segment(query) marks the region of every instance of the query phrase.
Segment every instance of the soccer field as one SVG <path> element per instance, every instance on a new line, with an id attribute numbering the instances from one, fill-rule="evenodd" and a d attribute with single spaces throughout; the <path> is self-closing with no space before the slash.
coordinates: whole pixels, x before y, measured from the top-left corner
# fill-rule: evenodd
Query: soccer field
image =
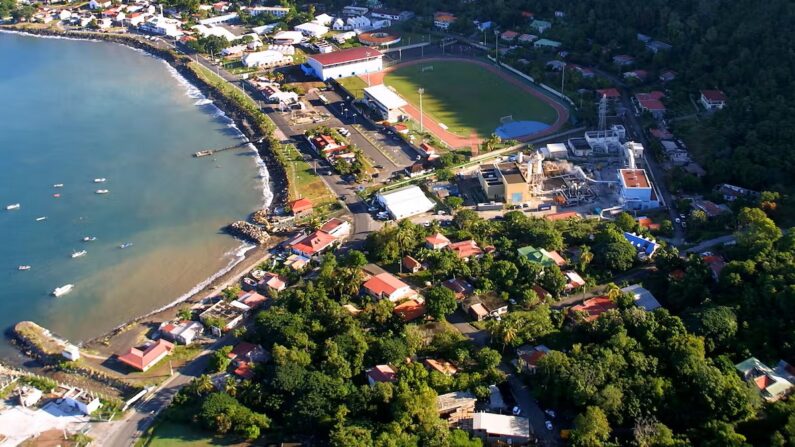
<path id="1" fill-rule="evenodd" d="M 514 122 L 526 122 L 530 127 L 543 128 L 554 123 L 558 116 L 554 109 L 537 97 L 477 64 L 460 61 L 442 61 L 436 60 L 400 67 L 386 74 L 384 83 L 398 91 L 401 96 L 419 108 L 419 87 L 424 88 L 423 101 L 423 110 L 426 115 L 447 126 L 449 131 L 461 136 L 468 136 L 473 132 L 484 138 L 492 134 L 502 124 L 500 118 L 511 115 Z"/>

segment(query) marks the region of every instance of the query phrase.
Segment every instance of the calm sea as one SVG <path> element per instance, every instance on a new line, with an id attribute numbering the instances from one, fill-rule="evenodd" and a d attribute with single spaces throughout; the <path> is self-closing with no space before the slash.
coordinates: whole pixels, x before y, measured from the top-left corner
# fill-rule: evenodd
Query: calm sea
<path id="1" fill-rule="evenodd" d="M 200 159 L 190 157 L 194 151 L 239 144 L 239 133 L 224 116 L 162 61 L 117 44 L 39 38 L 0 33 L 0 327 L 6 328 L 21 320 L 33 320 L 76 342 L 95 336 L 129 319 L 176 300 L 239 259 L 242 243 L 218 231 L 223 225 L 240 218 L 270 202 L 267 173 L 252 151 L 228 151 Z M 49 294 L 54 288 L 69 283 L 76 285 L 72 293 L 56 299 Z M 18 211 L 5 211 L 6 204 L 21 203 Z M 71 258 L 72 252 L 87 249 L 85 257 Z M 81 242 L 83 236 L 96 236 L 95 242 Z M 10 354 L 8 346 L 1 344 L 0 355 Z M 29 271 L 18 271 L 18 265 L 31 265 Z M 107 178 L 106 183 L 94 184 L 94 178 Z M 132 246 L 121 250 L 118 245 L 131 241 Z M 95 194 L 96 189 L 110 190 L 106 195 Z"/>

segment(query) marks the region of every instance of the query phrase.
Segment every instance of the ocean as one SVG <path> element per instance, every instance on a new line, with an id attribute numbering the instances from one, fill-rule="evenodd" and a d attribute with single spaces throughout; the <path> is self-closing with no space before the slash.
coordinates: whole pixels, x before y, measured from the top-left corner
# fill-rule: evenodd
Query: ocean
<path id="1" fill-rule="evenodd" d="M 198 150 L 233 146 L 241 143 L 241 136 L 230 120 L 163 61 L 118 44 L 33 37 L 0 32 L 0 264 L 0 327 L 5 329 L 22 320 L 32 320 L 75 343 L 97 336 L 128 320 L 180 299 L 235 263 L 249 246 L 221 232 L 223 226 L 271 203 L 268 172 L 253 150 L 232 150 L 197 159 L 190 156 Z M 59 298 L 50 295 L 54 288 L 74 283 L 74 291 Z M 8 345 L 1 343 L 0 357 L 13 354 Z M 87 255 L 72 259 L 73 251 L 87 250 Z M 20 203 L 19 210 L 6 210 L 6 205 Z M 30 271 L 18 271 L 19 265 L 31 265 Z M 95 242 L 82 242 L 85 236 L 97 237 Z M 128 242 L 134 245 L 121 250 L 120 245 Z M 106 178 L 105 183 L 94 183 L 95 178 Z M 98 189 L 108 189 L 108 194 L 96 194 Z"/>

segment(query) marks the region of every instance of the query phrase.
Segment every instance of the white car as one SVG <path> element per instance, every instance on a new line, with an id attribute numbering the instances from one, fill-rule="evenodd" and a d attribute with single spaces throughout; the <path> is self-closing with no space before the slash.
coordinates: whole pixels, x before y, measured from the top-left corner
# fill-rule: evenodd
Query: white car
<path id="1" fill-rule="evenodd" d="M 553 429 L 552 422 L 546 419 L 545 424 L 546 429 L 551 431 Z"/>
<path id="2" fill-rule="evenodd" d="M 512 410 L 512 414 L 515 416 L 519 416 L 521 413 L 521 408 L 518 406 L 514 406 Z"/>
<path id="3" fill-rule="evenodd" d="M 554 410 L 549 409 L 544 411 L 550 418 L 554 419 L 556 416 L 556 414 Z"/>

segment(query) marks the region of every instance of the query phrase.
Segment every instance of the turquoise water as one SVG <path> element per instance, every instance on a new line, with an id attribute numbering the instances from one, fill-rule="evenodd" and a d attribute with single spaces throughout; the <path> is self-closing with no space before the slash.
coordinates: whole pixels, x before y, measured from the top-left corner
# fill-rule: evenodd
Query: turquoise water
<path id="1" fill-rule="evenodd" d="M 223 225 L 245 216 L 269 201 L 267 174 L 252 151 L 228 151 L 198 160 L 190 156 L 196 150 L 238 145 L 239 133 L 220 112 L 162 61 L 117 44 L 39 38 L 0 33 L 0 286 L 0 327 L 4 329 L 21 320 L 33 320 L 76 342 L 96 336 L 134 316 L 141 315 L 177 299 L 214 274 L 238 260 L 242 243 L 218 231 Z M 56 287 L 69 283 L 76 284 L 73 292 L 56 299 L 48 294 Z M 88 250 L 84 257 L 70 258 L 73 250 Z M 5 206 L 20 202 L 20 210 L 6 211 Z M 81 242 L 83 236 L 96 236 L 96 242 Z M 126 241 L 135 244 L 126 250 L 117 247 Z M 32 265 L 30 271 L 17 271 L 18 265 Z M 96 185 L 92 179 L 106 177 L 108 182 Z M 97 195 L 96 189 L 109 189 L 108 195 Z M 10 352 L 3 344 L 0 354 Z"/>

